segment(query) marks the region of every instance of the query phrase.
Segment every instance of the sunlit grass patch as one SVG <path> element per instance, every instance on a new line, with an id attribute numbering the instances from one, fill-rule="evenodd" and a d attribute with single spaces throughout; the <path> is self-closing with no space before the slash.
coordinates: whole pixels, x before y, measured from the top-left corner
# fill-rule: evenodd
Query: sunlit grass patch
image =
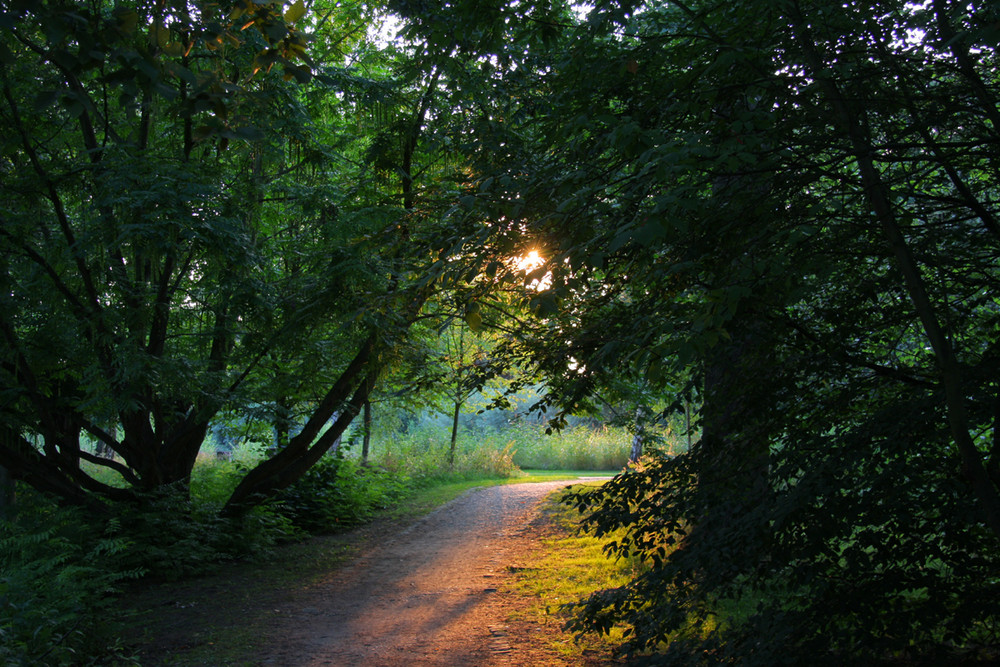
<path id="1" fill-rule="evenodd" d="M 624 538 L 624 529 L 596 538 L 593 533 L 581 529 L 581 516 L 573 506 L 559 502 L 562 492 L 552 493 L 542 508 L 547 524 L 548 534 L 540 540 L 540 546 L 536 553 L 511 569 L 508 587 L 511 593 L 534 600 L 532 604 L 515 606 L 509 621 L 558 627 L 562 632 L 552 631 L 549 648 L 570 658 L 596 653 L 608 654 L 627 643 L 631 629 L 626 623 L 611 626 L 602 632 L 573 623 L 582 603 L 596 592 L 628 587 L 632 581 L 648 571 L 648 566 L 638 557 L 616 558 L 605 553 L 605 546 Z M 730 623 L 741 621 L 753 613 L 761 599 L 757 594 L 747 593 L 737 598 L 716 599 L 709 610 L 692 611 L 688 622 L 671 634 L 668 641 L 699 641 Z M 585 485 L 575 485 L 573 489 L 604 483 L 596 480 Z M 661 644 L 657 650 L 665 649 L 667 644 Z M 638 655 L 649 655 L 645 650 Z"/>
<path id="2" fill-rule="evenodd" d="M 561 627 L 572 617 L 573 612 L 570 606 L 596 590 L 621 586 L 640 573 L 642 566 L 637 560 L 609 558 L 604 552 L 604 545 L 618 536 L 610 535 L 599 539 L 579 530 L 580 518 L 576 510 L 559 502 L 563 491 L 557 491 L 549 496 L 541 510 L 548 524 L 549 534 L 541 540 L 541 550 L 528 563 L 511 567 L 511 575 L 506 586 L 512 592 L 536 601 L 512 613 L 511 620 L 543 624 L 555 623 Z M 576 637 L 567 632 L 553 634 L 549 647 L 562 654 L 575 657 L 590 649 L 605 652 L 621 642 L 623 628 L 614 628 L 609 635 Z M 602 483 L 589 481 L 588 485 Z"/>
<path id="3" fill-rule="evenodd" d="M 513 453 L 513 461 L 522 468 L 592 470 L 603 469 L 619 470 L 627 464 L 632 437 L 626 429 L 618 427 L 593 428 L 586 426 L 578 426 L 547 435 L 543 426 L 534 424 L 520 424 L 504 430 L 498 434 L 510 442 Z"/>

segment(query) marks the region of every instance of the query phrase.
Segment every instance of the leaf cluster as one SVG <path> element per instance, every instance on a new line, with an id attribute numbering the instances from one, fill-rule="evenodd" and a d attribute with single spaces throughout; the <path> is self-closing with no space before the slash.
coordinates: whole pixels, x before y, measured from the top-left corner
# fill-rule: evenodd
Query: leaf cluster
<path id="1" fill-rule="evenodd" d="M 626 653 L 666 649 L 666 660 L 771 664 L 884 660 L 993 643 L 995 567 L 998 510 L 997 387 L 990 375 L 997 343 L 996 250 L 995 127 L 995 36 L 984 29 L 987 10 L 950 11 L 942 2 L 920 9 L 898 2 L 857 3 L 836 10 L 817 3 L 598 3 L 581 22 L 563 25 L 554 44 L 532 48 L 508 84 L 518 92 L 504 112 L 505 128 L 476 127 L 505 147 L 477 162 L 482 186 L 464 206 L 487 230 L 479 271 L 516 248 L 543 248 L 545 285 L 519 293 L 517 310 L 496 296 L 491 303 L 523 316 L 497 354 L 543 374 L 558 419 L 616 385 L 645 386 L 669 407 L 695 401 L 702 441 L 685 456 L 654 460 L 579 502 L 600 530 L 627 529 L 615 553 L 645 559 L 651 570 L 622 588 L 598 593 L 582 607 L 578 628 L 603 631 L 619 620 L 632 627 Z"/>

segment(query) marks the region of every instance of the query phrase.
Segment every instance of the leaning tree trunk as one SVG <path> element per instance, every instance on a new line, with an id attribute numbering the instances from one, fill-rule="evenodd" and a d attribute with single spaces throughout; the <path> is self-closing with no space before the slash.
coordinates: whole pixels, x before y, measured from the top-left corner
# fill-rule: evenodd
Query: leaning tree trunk
<path id="1" fill-rule="evenodd" d="M 355 357 L 320 402 L 301 430 L 290 439 L 287 446 L 249 471 L 233 491 L 222 511 L 224 516 L 233 517 L 241 515 L 298 479 L 337 443 L 355 416 L 360 412 L 379 370 L 374 358 L 376 338 L 372 335 L 359 349 Z M 332 417 L 335 422 L 325 431 L 321 432 L 323 427 Z"/>

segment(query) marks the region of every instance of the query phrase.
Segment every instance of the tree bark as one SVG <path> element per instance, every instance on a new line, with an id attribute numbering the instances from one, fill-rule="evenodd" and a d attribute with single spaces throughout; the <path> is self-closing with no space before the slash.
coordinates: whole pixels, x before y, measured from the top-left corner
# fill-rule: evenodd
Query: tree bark
<path id="1" fill-rule="evenodd" d="M 454 464 L 457 440 L 461 402 L 455 400 L 454 404 L 449 454 L 449 467 L 453 468 Z"/>
<path id="2" fill-rule="evenodd" d="M 769 471 L 769 434 L 757 432 L 756 424 L 767 422 L 765 399 L 747 392 L 748 380 L 766 385 L 766 376 L 777 371 L 770 367 L 773 338 L 765 322 L 754 312 L 737 313 L 727 328 L 732 338 L 718 342 L 712 356 L 706 362 L 701 412 L 702 436 L 687 455 L 697 457 L 699 471 L 691 519 L 692 527 L 685 539 L 685 550 L 712 558 L 719 576 L 732 576 L 768 558 L 770 546 L 769 527 L 756 510 L 767 503 L 770 492 Z"/>
<path id="3" fill-rule="evenodd" d="M 640 406 L 636 409 L 635 420 L 635 431 L 633 436 L 629 460 L 633 464 L 637 463 L 643 453 L 644 437 L 645 428 L 644 423 L 646 412 L 644 406 Z"/>
<path id="4" fill-rule="evenodd" d="M 9 519 L 13 514 L 15 506 L 15 487 L 14 480 L 7 469 L 0 465 L 0 519 Z"/>
<path id="5" fill-rule="evenodd" d="M 325 454 L 344 432 L 365 401 L 377 375 L 377 368 L 373 368 L 373 356 L 376 343 L 374 335 L 362 344 L 355 357 L 324 397 L 300 432 L 290 439 L 287 447 L 250 470 L 233 492 L 223 509 L 224 516 L 237 516 L 293 482 Z M 340 413 L 333 425 L 321 436 L 320 430 L 335 413 Z"/>
<path id="6" fill-rule="evenodd" d="M 370 399 L 366 399 L 363 406 L 363 433 L 362 456 L 362 461 L 367 462 L 369 457 L 370 451 L 372 420 L 372 416 L 371 403 Z"/>

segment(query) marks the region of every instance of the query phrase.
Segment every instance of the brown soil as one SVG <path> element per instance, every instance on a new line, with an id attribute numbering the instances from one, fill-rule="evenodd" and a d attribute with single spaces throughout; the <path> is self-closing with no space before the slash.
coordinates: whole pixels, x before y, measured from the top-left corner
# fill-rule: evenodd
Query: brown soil
<path id="1" fill-rule="evenodd" d="M 186 584 L 163 586 L 159 594 L 146 591 L 135 601 L 151 611 L 136 620 L 146 629 L 142 665 L 231 665 L 291 667 L 342 666 L 386 667 L 404 665 L 455 667 L 514 665 L 614 665 L 608 655 L 593 649 L 571 658 L 560 654 L 551 646 L 553 637 L 561 634 L 560 619 L 524 620 L 538 615 L 518 613 L 540 602 L 517 594 L 503 584 L 511 571 L 528 566 L 543 548 L 540 538 L 552 529 L 537 508 L 546 495 L 570 482 L 551 482 L 490 487 L 469 492 L 408 526 L 384 522 L 329 541 L 329 549 L 342 551 L 349 545 L 361 545 L 356 554 L 310 583 L 270 587 L 251 571 L 229 573 Z M 212 658 L 193 658 L 214 642 L 229 643 L 243 625 L 243 646 L 213 647 Z M 298 566 L 292 549 L 284 554 L 291 569 Z"/>

